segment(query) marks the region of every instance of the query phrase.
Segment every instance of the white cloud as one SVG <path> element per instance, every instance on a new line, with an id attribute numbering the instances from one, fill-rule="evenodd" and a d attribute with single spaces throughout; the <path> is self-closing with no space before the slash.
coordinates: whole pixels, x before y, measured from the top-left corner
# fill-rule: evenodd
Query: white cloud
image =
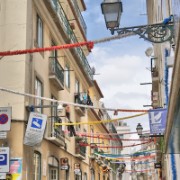
<path id="1" fill-rule="evenodd" d="M 129 55 L 121 52 L 116 50 L 113 54 L 113 46 L 107 46 L 99 47 L 94 48 L 90 57 L 89 61 L 92 65 L 96 67 L 96 74 L 100 73 L 100 75 L 95 76 L 95 78 L 99 84 L 102 91 L 104 95 L 104 100 L 106 107 L 114 108 L 137 109 L 144 109 L 143 106 L 151 103 L 151 85 L 141 86 L 140 83 L 145 82 L 151 82 L 151 73 L 145 68 L 149 66 L 149 62 L 146 57 L 143 57 L 135 55 Z M 149 123 L 147 117 L 139 117 L 127 121 L 130 126 L 132 130 L 136 131 L 136 127 L 137 123 L 142 122 L 142 124 L 145 129 L 149 129 Z M 122 117 L 125 115 L 121 113 L 118 117 Z M 126 113 L 125 117 L 131 115 L 130 113 Z M 112 113 L 109 114 L 112 116 Z"/>

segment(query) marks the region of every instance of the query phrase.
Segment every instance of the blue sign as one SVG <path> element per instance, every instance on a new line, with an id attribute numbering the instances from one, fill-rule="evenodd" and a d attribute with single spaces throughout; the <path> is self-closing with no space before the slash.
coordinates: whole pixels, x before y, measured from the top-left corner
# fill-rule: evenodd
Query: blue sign
<path id="1" fill-rule="evenodd" d="M 41 129 L 42 127 L 43 120 L 41 119 L 36 118 L 32 118 L 32 120 L 31 127 L 37 129 Z"/>
<path id="2" fill-rule="evenodd" d="M 167 109 L 153 109 L 148 111 L 149 115 L 150 132 L 150 134 L 164 134 L 165 129 L 166 127 L 166 123 Z"/>
<path id="3" fill-rule="evenodd" d="M 6 166 L 7 164 L 7 154 L 0 154 L 0 166 Z"/>

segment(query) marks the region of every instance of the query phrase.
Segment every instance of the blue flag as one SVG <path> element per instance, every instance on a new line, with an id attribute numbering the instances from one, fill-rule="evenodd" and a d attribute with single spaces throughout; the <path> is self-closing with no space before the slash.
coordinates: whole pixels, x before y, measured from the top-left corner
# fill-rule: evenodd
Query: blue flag
<path id="1" fill-rule="evenodd" d="M 148 111 L 149 115 L 150 132 L 150 134 L 164 134 L 164 133 L 166 126 L 167 110 L 168 109 L 153 109 Z"/>

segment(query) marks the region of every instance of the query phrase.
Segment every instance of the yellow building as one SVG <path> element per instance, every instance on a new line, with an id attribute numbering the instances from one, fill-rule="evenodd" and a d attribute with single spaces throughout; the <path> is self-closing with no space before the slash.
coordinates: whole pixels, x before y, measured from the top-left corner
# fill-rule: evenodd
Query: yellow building
<path id="1" fill-rule="evenodd" d="M 110 179 L 109 171 L 103 171 L 103 167 L 90 157 L 95 148 L 93 144 L 103 143 L 105 145 L 109 145 L 109 140 L 82 137 L 77 133 L 107 133 L 109 132 L 105 125 L 101 124 L 92 126 L 87 125 L 69 126 L 56 126 L 55 123 L 78 122 L 85 122 L 104 119 L 104 111 L 97 109 L 89 109 L 82 107 L 73 106 L 66 103 L 59 104 L 54 101 L 60 101 L 71 102 L 86 105 L 94 105 L 97 107 L 102 107 L 99 101 L 103 96 L 97 82 L 93 80 L 93 74 L 86 58 L 90 49 L 85 46 L 71 49 L 56 50 L 45 52 L 38 52 L 33 54 L 29 54 L 1 57 L 0 64 L 0 86 L 4 88 L 48 98 L 55 100 L 53 101 L 49 101 L 27 96 L 21 96 L 14 94 L 0 91 L 0 107 L 11 107 L 12 113 L 11 130 L 7 132 L 7 137 L 2 138 L 0 141 L 1 146 L 10 147 L 10 172 L 6 172 L 8 177 L 20 177 L 24 180 L 38 180 L 42 179 L 55 180 L 59 179 L 63 180 L 76 179 L 90 180 L 97 179 Z M 84 1 L 66 0 L 40 0 L 36 1 L 30 0 L 7 0 L 0 2 L 0 47 L 1 51 L 40 48 L 86 41 L 86 25 L 81 14 L 86 8 Z M 23 144 L 29 116 L 31 111 L 47 115 L 47 121 L 43 139 L 41 143 L 36 145 L 30 146 Z M 81 142 L 89 143 L 88 147 L 79 146 Z M 106 164 L 106 168 L 111 166 Z"/>

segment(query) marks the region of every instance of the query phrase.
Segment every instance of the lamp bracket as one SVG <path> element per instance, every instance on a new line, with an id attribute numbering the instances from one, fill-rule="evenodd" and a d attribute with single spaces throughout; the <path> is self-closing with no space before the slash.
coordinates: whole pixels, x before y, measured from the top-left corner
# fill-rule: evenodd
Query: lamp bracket
<path id="1" fill-rule="evenodd" d="M 118 34 L 119 35 L 124 34 L 128 34 L 133 35 L 131 34 L 138 35 L 142 38 L 153 43 L 162 43 L 168 41 L 172 41 L 172 40 L 174 36 L 174 26 L 173 22 L 170 22 L 166 24 L 165 23 L 153 24 L 138 26 L 128 27 L 122 28 L 118 28 L 110 29 L 111 33 L 114 34 L 115 30 Z"/>

